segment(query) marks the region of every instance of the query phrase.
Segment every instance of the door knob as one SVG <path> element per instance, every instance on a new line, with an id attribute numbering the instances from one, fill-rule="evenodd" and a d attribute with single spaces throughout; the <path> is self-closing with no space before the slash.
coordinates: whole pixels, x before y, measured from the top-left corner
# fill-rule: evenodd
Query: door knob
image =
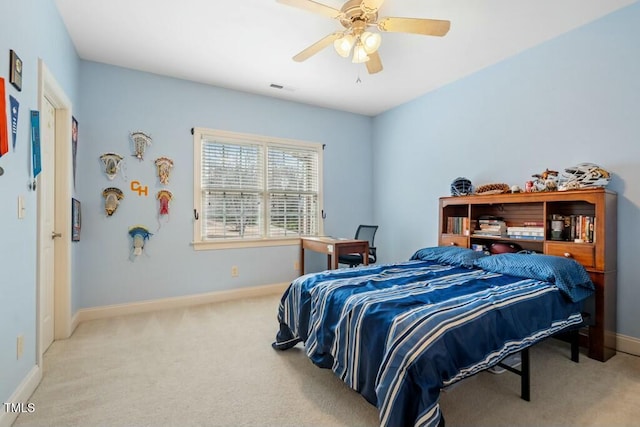
<path id="1" fill-rule="evenodd" d="M 62 233 L 60 233 L 52 232 L 51 237 L 53 239 L 57 238 L 62 237 Z"/>

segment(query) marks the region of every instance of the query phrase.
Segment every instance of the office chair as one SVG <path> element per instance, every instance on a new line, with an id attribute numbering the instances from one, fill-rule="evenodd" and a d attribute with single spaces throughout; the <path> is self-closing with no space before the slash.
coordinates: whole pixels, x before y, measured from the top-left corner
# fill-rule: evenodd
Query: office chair
<path id="1" fill-rule="evenodd" d="M 369 264 L 375 263 L 377 259 L 376 248 L 374 245 L 374 239 L 378 226 L 376 225 L 359 225 L 355 235 L 355 239 L 360 240 L 369 240 Z M 363 259 L 362 254 L 346 254 L 339 256 L 338 262 L 342 264 L 347 264 L 351 267 L 355 267 L 363 263 Z"/>

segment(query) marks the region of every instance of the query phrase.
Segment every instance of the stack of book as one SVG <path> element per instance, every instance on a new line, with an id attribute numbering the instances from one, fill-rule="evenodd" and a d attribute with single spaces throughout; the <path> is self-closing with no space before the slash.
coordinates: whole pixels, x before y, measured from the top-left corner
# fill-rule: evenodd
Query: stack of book
<path id="1" fill-rule="evenodd" d="M 544 240 L 544 226 L 534 226 L 526 225 L 521 227 L 516 226 L 507 228 L 507 234 L 509 238 L 516 239 L 541 240 Z"/>
<path id="2" fill-rule="evenodd" d="M 447 220 L 447 233 L 452 234 L 460 234 L 469 235 L 469 221 L 468 217 L 449 217 Z"/>
<path id="3" fill-rule="evenodd" d="M 578 242 L 592 243 L 595 242 L 595 227 L 596 219 L 594 216 L 582 215 L 571 215 L 569 225 L 569 239 Z"/>
<path id="4" fill-rule="evenodd" d="M 478 219 L 478 225 L 479 229 L 475 230 L 474 233 L 475 235 L 495 237 L 503 237 L 507 235 L 507 229 L 506 222 L 502 220 L 498 219 Z"/>

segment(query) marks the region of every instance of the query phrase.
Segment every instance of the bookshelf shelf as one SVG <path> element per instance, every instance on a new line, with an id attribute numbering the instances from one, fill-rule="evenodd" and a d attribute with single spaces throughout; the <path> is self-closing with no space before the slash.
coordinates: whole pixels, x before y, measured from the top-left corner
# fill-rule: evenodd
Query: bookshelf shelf
<path id="1" fill-rule="evenodd" d="M 583 338 L 590 357 L 604 362 L 615 354 L 616 325 L 617 249 L 617 193 L 601 188 L 573 191 L 459 196 L 440 198 L 439 246 L 452 245 L 470 248 L 474 245 L 489 245 L 496 242 L 516 244 L 524 249 L 545 254 L 573 258 L 585 267 L 597 288 L 592 307 L 584 307 L 590 315 L 590 324 Z M 494 232 L 500 235 L 479 234 L 474 232 L 482 228 L 484 233 Z M 522 236 L 522 229 L 530 226 L 532 231 Z M 585 234 L 575 228 L 577 220 Z M 513 231 L 511 237 L 506 234 L 505 227 Z M 551 221 L 563 221 L 563 227 L 559 229 L 559 224 Z"/>

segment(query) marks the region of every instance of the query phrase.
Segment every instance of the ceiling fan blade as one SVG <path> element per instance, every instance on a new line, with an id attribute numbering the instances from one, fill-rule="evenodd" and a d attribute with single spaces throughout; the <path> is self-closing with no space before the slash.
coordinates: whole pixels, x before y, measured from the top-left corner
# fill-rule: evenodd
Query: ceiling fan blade
<path id="1" fill-rule="evenodd" d="M 384 0 L 362 0 L 361 7 L 363 11 L 368 12 L 374 12 L 378 10 L 384 2 Z"/>
<path id="2" fill-rule="evenodd" d="M 325 37 L 303 50 L 293 57 L 293 60 L 300 62 L 304 61 L 317 53 L 334 42 L 336 40 L 343 36 L 343 32 L 335 32 Z"/>
<path id="3" fill-rule="evenodd" d="M 341 14 L 340 10 L 334 8 L 311 0 L 277 0 L 277 2 L 283 4 L 302 9 L 310 12 L 327 16 L 331 18 L 337 18 Z"/>
<path id="4" fill-rule="evenodd" d="M 442 36 L 446 35 L 450 27 L 450 21 L 443 20 L 412 18 L 387 17 L 379 20 L 378 23 L 378 27 L 381 31 L 410 33 L 434 36 Z"/>
<path id="5" fill-rule="evenodd" d="M 377 51 L 371 54 L 368 54 L 369 58 L 369 59 L 366 63 L 367 71 L 368 69 L 369 74 L 374 74 L 379 72 L 382 71 L 383 67 L 378 53 Z"/>

